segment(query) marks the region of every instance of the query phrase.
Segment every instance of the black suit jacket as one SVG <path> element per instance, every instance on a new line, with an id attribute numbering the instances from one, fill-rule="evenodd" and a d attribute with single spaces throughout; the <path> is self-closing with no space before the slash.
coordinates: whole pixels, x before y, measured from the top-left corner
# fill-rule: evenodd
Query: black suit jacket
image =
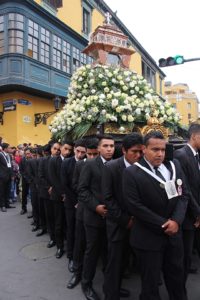
<path id="1" fill-rule="evenodd" d="M 8 167 L 4 157 L 2 153 L 0 153 L 0 180 L 5 181 L 5 182 L 10 180 L 12 175 L 12 169 L 10 166 L 10 168 Z M 11 163 L 11 159 L 10 157 L 10 161 Z"/>
<path id="2" fill-rule="evenodd" d="M 27 158 L 23 157 L 19 165 L 19 170 L 21 175 L 23 179 L 23 180 L 27 181 L 28 184 L 28 179 L 27 168 L 27 164 L 29 160 L 30 159 L 25 159 Z"/>
<path id="3" fill-rule="evenodd" d="M 124 156 L 114 160 L 107 163 L 103 171 L 102 182 L 102 188 L 103 198 L 105 202 L 106 206 L 108 210 L 108 214 L 106 218 L 106 222 L 108 235 L 112 241 L 116 241 L 121 240 L 126 236 L 127 232 L 126 228 L 130 219 L 130 215 L 128 214 L 126 205 L 125 204 L 122 189 L 122 179 L 123 173 L 126 167 L 124 161 Z"/>
<path id="4" fill-rule="evenodd" d="M 49 199 L 50 197 L 48 191 L 51 186 L 48 174 L 48 168 L 49 162 L 51 157 L 49 155 L 48 157 L 44 157 L 39 160 L 38 172 L 38 176 L 40 188 L 40 197 L 44 198 L 45 199 Z"/>
<path id="5" fill-rule="evenodd" d="M 186 178 L 186 181 L 188 189 L 190 193 L 187 212 L 186 211 L 186 216 L 183 224 L 183 228 L 186 229 L 195 229 L 194 225 L 196 217 L 200 216 L 200 171 L 198 167 L 198 164 L 196 160 L 192 151 L 188 145 L 187 145 L 182 148 L 175 151 L 174 156 L 175 158 L 179 160 L 180 163 Z"/>
<path id="6" fill-rule="evenodd" d="M 76 212 L 76 219 L 83 221 L 84 207 L 83 203 L 79 201 L 78 196 L 78 186 L 81 173 L 82 170 L 85 163 L 86 159 L 79 161 L 76 163 L 73 175 L 72 184 L 73 189 L 75 192 L 78 200 L 78 204 Z"/>
<path id="7" fill-rule="evenodd" d="M 62 200 L 62 196 L 64 193 L 61 182 L 61 171 L 62 159 L 59 155 L 58 157 L 51 157 L 49 161 L 48 168 L 48 174 L 50 182 L 52 189 L 51 196 L 50 194 L 50 199 L 57 201 L 61 201 Z"/>
<path id="8" fill-rule="evenodd" d="M 81 172 L 78 189 L 79 199 L 84 205 L 84 223 L 90 226 L 101 227 L 105 226 L 105 220 L 101 216 L 96 213 L 96 207 L 101 204 L 104 204 L 101 186 L 102 174 L 104 166 L 102 161 L 100 157 L 90 160 L 86 161 L 83 168 Z"/>
<path id="9" fill-rule="evenodd" d="M 180 178 L 183 182 L 182 189 L 182 196 L 175 197 L 169 200 L 164 189 L 161 187 L 159 182 L 151 176 L 135 165 L 128 168 L 124 171 L 123 180 L 123 190 L 125 199 L 129 213 L 134 216 L 134 223 L 131 232 L 131 245 L 137 248 L 154 251 L 157 250 L 161 250 L 167 241 L 167 239 L 174 239 L 172 240 L 180 239 L 180 231 L 175 235 L 171 237 L 165 234 L 161 226 L 170 218 L 180 224 L 183 222 L 187 208 L 188 196 L 184 181 L 182 169 L 177 161 L 174 161 L 176 168 L 176 179 Z M 144 167 L 150 168 L 143 158 L 140 162 Z"/>
<path id="10" fill-rule="evenodd" d="M 27 179 L 31 189 L 34 190 L 38 189 L 38 159 L 34 158 L 35 159 L 29 159 L 27 162 L 26 168 Z"/>
<path id="11" fill-rule="evenodd" d="M 73 188 L 72 183 L 73 175 L 76 163 L 75 157 L 70 157 L 63 161 L 61 167 L 61 176 L 62 188 L 64 192 L 65 196 L 65 207 L 70 209 L 75 207 L 75 206 L 77 203 L 77 198 L 75 190 Z"/>

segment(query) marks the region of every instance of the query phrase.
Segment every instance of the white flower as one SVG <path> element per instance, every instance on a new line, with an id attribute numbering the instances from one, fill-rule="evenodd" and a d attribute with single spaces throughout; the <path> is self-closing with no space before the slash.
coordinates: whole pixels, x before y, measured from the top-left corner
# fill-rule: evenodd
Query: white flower
<path id="1" fill-rule="evenodd" d="M 136 114 L 139 115 L 141 114 L 141 109 L 139 108 L 138 107 L 135 111 Z"/>
<path id="2" fill-rule="evenodd" d="M 120 132 L 124 132 L 125 130 L 125 129 L 122 125 L 119 129 Z"/>
<path id="3" fill-rule="evenodd" d="M 94 79 L 90 79 L 89 82 L 90 85 L 94 85 L 95 84 L 95 80 Z"/>
<path id="4" fill-rule="evenodd" d="M 127 120 L 128 118 L 128 122 L 133 122 L 134 120 L 133 116 L 132 115 L 128 115 Z"/>
<path id="5" fill-rule="evenodd" d="M 107 82 L 105 81 L 103 81 L 101 85 L 103 86 L 107 86 Z"/>
<path id="6" fill-rule="evenodd" d="M 106 98 L 105 94 L 101 94 L 100 93 L 99 98 L 104 99 Z"/>
<path id="7" fill-rule="evenodd" d="M 112 102 L 112 107 L 115 108 L 118 104 L 118 100 L 117 99 L 113 99 Z"/>
<path id="8" fill-rule="evenodd" d="M 112 98 L 112 94 L 107 94 L 107 99 L 111 99 Z"/>
<path id="9" fill-rule="evenodd" d="M 127 121 L 127 116 L 123 114 L 121 117 L 123 121 Z"/>
<path id="10" fill-rule="evenodd" d="M 105 93 L 108 93 L 110 91 L 108 87 L 105 87 L 104 90 Z"/>

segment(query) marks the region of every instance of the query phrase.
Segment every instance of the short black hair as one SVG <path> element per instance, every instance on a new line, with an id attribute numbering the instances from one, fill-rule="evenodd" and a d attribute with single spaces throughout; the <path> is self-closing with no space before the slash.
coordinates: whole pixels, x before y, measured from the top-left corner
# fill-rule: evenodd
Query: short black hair
<path id="1" fill-rule="evenodd" d="M 51 148 L 55 145 L 53 144 L 59 144 L 60 147 L 61 145 L 61 143 L 59 142 L 55 142 L 57 141 L 54 142 L 50 144 Z"/>
<path id="2" fill-rule="evenodd" d="M 200 124 L 193 123 L 195 124 L 191 124 L 188 130 L 188 134 L 189 140 L 191 138 L 192 134 L 195 134 L 200 133 Z"/>
<path id="3" fill-rule="evenodd" d="M 74 142 L 71 140 L 66 139 L 64 140 L 63 140 L 61 144 L 62 146 L 66 144 L 71 146 L 74 147 Z"/>
<path id="4" fill-rule="evenodd" d="M 114 141 L 114 139 L 111 135 L 101 134 L 103 135 L 98 135 L 98 145 L 100 145 L 100 144 L 103 139 L 112 140 Z"/>
<path id="5" fill-rule="evenodd" d="M 123 138 L 122 142 L 122 146 L 125 150 L 126 151 L 132 147 L 136 145 L 142 145 L 143 143 L 143 138 L 141 134 L 137 133 L 134 133 L 127 135 Z"/>
<path id="6" fill-rule="evenodd" d="M 86 143 L 85 139 L 79 139 L 75 141 L 74 146 L 75 148 L 80 146 L 81 147 L 87 148 L 86 147 Z"/>
<path id="7" fill-rule="evenodd" d="M 97 149 L 98 147 L 98 139 L 96 138 L 92 138 L 84 140 L 86 141 L 86 149 Z"/>
<path id="8" fill-rule="evenodd" d="M 9 147 L 9 144 L 7 143 L 3 143 L 1 144 L 2 150 L 4 150 Z"/>
<path id="9" fill-rule="evenodd" d="M 152 139 L 160 139 L 165 140 L 164 136 L 163 135 L 160 131 L 156 131 L 154 130 L 152 131 L 151 131 L 145 135 L 144 140 L 144 144 L 146 147 L 149 143 L 149 140 Z"/>

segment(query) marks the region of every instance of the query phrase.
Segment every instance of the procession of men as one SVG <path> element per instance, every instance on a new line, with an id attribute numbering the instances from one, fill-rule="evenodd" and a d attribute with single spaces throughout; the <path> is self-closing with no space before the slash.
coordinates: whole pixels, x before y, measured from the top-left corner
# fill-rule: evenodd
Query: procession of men
<path id="1" fill-rule="evenodd" d="M 19 166 L 19 170 L 21 178 L 21 216 L 25 215 L 32 220 L 32 230 L 38 237 L 48 233 L 49 240 L 46 248 L 55 248 L 55 259 L 60 259 L 66 253 L 68 270 L 72 275 L 66 287 L 73 290 L 80 283 L 85 299 L 92 300 L 101 299 L 93 287 L 99 259 L 101 259 L 101 268 L 104 278 L 102 285 L 105 300 L 118 300 L 122 298 L 131 297 L 130 291 L 123 287 L 123 280 L 127 275 L 131 276 L 131 267 L 137 269 L 141 278 L 141 285 L 140 300 L 160 300 L 159 285 L 165 284 L 170 300 L 188 300 L 187 280 L 190 273 L 196 271 L 192 267 L 192 254 L 195 247 L 200 256 L 200 162 L 199 158 L 200 142 L 200 125 L 192 124 L 188 131 L 188 142 L 179 149 L 174 151 L 174 155 L 169 160 L 166 154 L 167 142 L 161 132 L 151 131 L 143 137 L 138 133 L 134 133 L 124 136 L 120 144 L 116 143 L 113 137 L 109 135 L 101 135 L 94 137 L 85 137 L 76 141 L 66 140 L 62 142 L 53 141 L 42 147 L 25 147 Z M 7 209 L 13 206 L 9 203 L 10 183 L 14 175 L 10 147 L 8 143 L 1 143 L 0 162 L 0 207 L 2 213 L 6 213 Z M 27 204 L 30 197 L 32 210 L 28 212 Z"/>

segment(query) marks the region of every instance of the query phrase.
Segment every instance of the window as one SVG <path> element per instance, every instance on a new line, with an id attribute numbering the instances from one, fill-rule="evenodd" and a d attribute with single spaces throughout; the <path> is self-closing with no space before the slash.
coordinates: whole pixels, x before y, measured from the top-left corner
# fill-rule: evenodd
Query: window
<path id="1" fill-rule="evenodd" d="M 24 28 L 24 16 L 20 14 L 16 13 L 9 13 L 8 16 L 8 28 L 11 29 L 18 29 L 23 30 Z"/>
<path id="2" fill-rule="evenodd" d="M 57 2 L 59 1 L 51 0 L 41 0 L 41 6 L 44 7 L 47 11 L 55 16 L 56 16 L 57 12 L 57 7 L 56 2 Z M 61 2 L 60 0 L 59 2 Z"/>
<path id="3" fill-rule="evenodd" d="M 90 33 L 90 12 L 84 8 L 83 9 L 83 33 L 87 35 Z"/>
<path id="4" fill-rule="evenodd" d="M 9 30 L 8 34 L 9 46 L 9 52 L 12 53 L 23 53 L 23 32 L 19 30 Z"/>
<path id="5" fill-rule="evenodd" d="M 153 88 L 156 89 L 155 71 L 150 68 L 147 64 L 144 64 L 146 63 L 142 61 L 142 76 L 146 79 L 148 83 L 150 83 Z"/>
<path id="6" fill-rule="evenodd" d="M 187 109 L 191 109 L 191 103 L 187 103 Z"/>
<path id="7" fill-rule="evenodd" d="M 77 71 L 76 70 L 80 65 L 80 50 L 78 48 L 74 47 L 73 48 L 73 71 Z"/>
<path id="8" fill-rule="evenodd" d="M 177 106 L 176 103 L 172 103 L 172 105 L 176 110 Z"/>
<path id="9" fill-rule="evenodd" d="M 86 65 L 87 63 L 87 58 L 86 54 L 82 53 L 81 54 L 81 65 Z"/>
<path id="10" fill-rule="evenodd" d="M 191 113 L 188 113 L 188 119 L 190 122 L 191 117 Z"/>
<path id="11" fill-rule="evenodd" d="M 53 35 L 53 66 L 58 69 L 61 69 L 61 38 L 57 37 L 59 36 Z"/>
<path id="12" fill-rule="evenodd" d="M 68 42 L 64 41 L 63 42 L 63 71 L 64 71 L 70 74 L 71 72 L 71 46 Z"/>
<path id="13" fill-rule="evenodd" d="M 5 44 L 4 37 L 4 16 L 1 15 L 0 18 L 0 55 L 4 53 L 4 46 L 5 48 L 4 42 Z"/>
<path id="14" fill-rule="evenodd" d="M 50 62 L 50 32 L 46 29 L 42 27 L 41 28 L 41 38 L 40 61 L 46 64 L 49 64 Z"/>
<path id="15" fill-rule="evenodd" d="M 24 25 L 24 16 L 20 14 L 14 13 L 9 13 L 8 16 L 8 29 L 9 27 L 8 36 L 8 40 L 9 52 L 12 53 L 23 53 L 24 35 L 23 31 Z"/>
<path id="16" fill-rule="evenodd" d="M 39 39 L 39 28 L 38 24 L 30 20 L 29 19 L 28 34 L 28 55 L 33 58 L 36 59 L 38 59 L 38 55 L 39 51 L 38 49 L 39 43 L 38 37 Z"/>

